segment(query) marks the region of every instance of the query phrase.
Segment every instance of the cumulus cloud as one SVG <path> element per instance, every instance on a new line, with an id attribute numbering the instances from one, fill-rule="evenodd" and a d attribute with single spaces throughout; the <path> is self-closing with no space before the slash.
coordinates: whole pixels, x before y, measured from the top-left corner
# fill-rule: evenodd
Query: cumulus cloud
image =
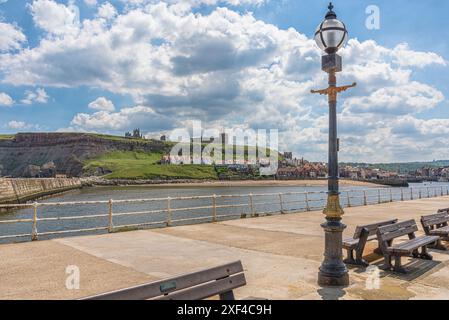
<path id="1" fill-rule="evenodd" d="M 90 103 L 89 103 L 88 107 L 95 110 L 108 111 L 114 111 L 115 109 L 113 102 L 109 100 L 104 97 L 99 97 L 94 101 Z"/>
<path id="2" fill-rule="evenodd" d="M 97 0 L 84 0 L 84 3 L 89 6 L 96 6 L 97 4 Z"/>
<path id="3" fill-rule="evenodd" d="M 444 100 L 444 96 L 441 92 L 430 86 L 417 82 L 410 82 L 410 83 L 393 87 L 388 87 L 380 88 L 368 96 L 350 98 L 345 101 L 344 106 L 345 111 L 356 113 L 377 113 L 403 115 L 414 113 L 418 113 L 423 111 L 432 109 Z"/>
<path id="4" fill-rule="evenodd" d="M 48 102 L 49 97 L 45 90 L 41 88 L 39 88 L 34 91 L 26 91 L 25 94 L 25 98 L 21 100 L 21 103 L 28 105 L 30 105 L 34 103 L 39 103 L 43 104 Z"/>
<path id="5" fill-rule="evenodd" d="M 202 5 L 261 5 L 265 1 L 251 0 L 216 0 L 160 1 L 138 0 L 127 1 L 126 9 L 120 12 L 108 2 L 102 2 L 95 17 L 78 23 L 73 5 L 66 5 L 49 0 L 34 0 L 30 6 L 35 24 L 46 32 L 38 46 L 15 53 L 0 56 L 0 69 L 4 82 L 9 84 L 68 88 L 86 86 L 133 97 L 135 106 L 114 111 L 112 102 L 103 97 L 91 103 L 92 114 L 82 113 L 74 115 L 71 125 L 72 130 L 121 131 L 135 127 L 154 132 L 177 127 L 189 119 L 205 120 L 209 126 L 216 126 L 279 129 L 282 148 L 289 149 L 312 160 L 322 160 L 327 148 L 327 103 L 325 98 L 309 94 L 311 89 L 325 88 L 327 84 L 326 75 L 320 71 L 321 53 L 311 38 L 291 28 L 283 29 L 257 19 L 250 13 L 240 13 L 228 8 L 212 8 L 207 14 L 193 13 L 191 8 Z M 446 99 L 440 90 L 414 78 L 414 70 L 431 66 L 447 67 L 446 59 L 435 53 L 415 51 L 404 43 L 391 48 L 382 46 L 372 40 L 362 41 L 352 38 L 341 52 L 345 62 L 345 71 L 339 75 L 339 83 L 358 82 L 358 87 L 344 94 L 343 112 L 340 119 L 342 159 L 347 160 L 385 157 L 391 159 L 416 148 L 399 130 L 400 126 L 421 137 L 420 148 L 434 144 L 428 131 L 433 127 L 444 127 L 437 120 L 419 120 L 419 113 L 436 107 Z M 417 120 L 408 128 L 398 122 L 401 118 Z M 427 147 L 427 155 L 432 156 L 434 151 Z M 403 142 L 404 146 L 398 147 L 397 141 Z"/>
<path id="6" fill-rule="evenodd" d="M 4 52 L 12 50 L 16 50 L 21 48 L 22 44 L 26 42 L 26 37 L 18 27 L 14 25 L 6 23 L 0 22 L 0 52 Z"/>
<path id="7" fill-rule="evenodd" d="M 8 94 L 0 92 L 0 106 L 4 106 L 9 107 L 13 105 L 14 101 Z"/>
<path id="8" fill-rule="evenodd" d="M 130 126 L 143 128 L 148 127 L 155 128 L 155 131 L 170 129 L 176 125 L 176 121 L 165 115 L 159 114 L 149 107 L 141 106 L 135 106 L 137 107 L 124 108 L 117 112 L 113 113 L 105 111 L 100 111 L 93 114 L 89 114 L 81 113 L 76 115 L 71 122 L 71 125 L 75 128 L 81 128 L 89 130 L 105 130 L 103 129 L 118 131 L 129 130 Z"/>
<path id="9" fill-rule="evenodd" d="M 34 124 L 30 124 L 23 121 L 19 121 L 13 120 L 8 122 L 7 127 L 8 129 L 17 130 L 25 130 L 34 129 L 39 130 L 40 126 Z"/>
<path id="10" fill-rule="evenodd" d="M 40 28 L 54 35 L 74 34 L 74 33 L 78 32 L 79 22 L 79 10 L 70 0 L 69 5 L 60 4 L 52 0 L 34 0 L 28 7 L 32 14 L 34 23 Z"/>
<path id="11" fill-rule="evenodd" d="M 115 7 L 111 4 L 108 2 L 104 2 L 98 9 L 98 17 L 109 20 L 110 19 L 114 18 L 117 14 L 117 11 Z"/>

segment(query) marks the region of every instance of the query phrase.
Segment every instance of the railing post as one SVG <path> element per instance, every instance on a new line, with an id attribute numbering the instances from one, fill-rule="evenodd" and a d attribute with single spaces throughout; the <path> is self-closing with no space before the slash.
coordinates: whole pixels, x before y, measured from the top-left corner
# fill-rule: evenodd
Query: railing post
<path id="1" fill-rule="evenodd" d="M 429 187 L 427 187 L 427 198 L 430 198 L 430 194 Z"/>
<path id="2" fill-rule="evenodd" d="M 284 214 L 283 202 L 282 195 L 280 192 L 279 194 L 280 209 L 280 213 L 283 214 Z"/>
<path id="3" fill-rule="evenodd" d="M 252 218 L 253 217 L 254 217 L 255 214 L 253 202 L 253 196 L 251 192 L 249 195 L 250 214 Z"/>
<path id="4" fill-rule="evenodd" d="M 438 189 L 434 188 L 434 197 L 437 197 L 437 190 Z"/>
<path id="5" fill-rule="evenodd" d="M 347 203 L 348 207 L 351 207 L 350 197 L 349 190 L 347 192 Z"/>
<path id="6" fill-rule="evenodd" d="M 169 196 L 167 199 L 167 227 L 171 227 L 172 225 L 172 218 L 171 203 L 171 199 Z"/>
<path id="7" fill-rule="evenodd" d="M 306 209 L 307 213 L 308 212 L 310 211 L 309 201 L 308 197 L 308 193 L 306 191 L 305 195 Z"/>
<path id="8" fill-rule="evenodd" d="M 392 188 L 390 186 L 390 191 L 389 189 L 390 193 L 390 202 L 393 202 Z"/>
<path id="9" fill-rule="evenodd" d="M 441 196 L 443 196 L 443 187 L 441 185 Z"/>
<path id="10" fill-rule="evenodd" d="M 381 202 L 381 193 L 379 188 L 378 190 L 378 204 L 382 203 Z"/>
<path id="11" fill-rule="evenodd" d="M 216 206 L 216 194 L 214 194 L 212 199 L 213 203 L 212 213 L 213 217 L 213 222 L 217 222 Z"/>
<path id="12" fill-rule="evenodd" d="M 364 194 L 364 206 L 367 206 L 367 199 L 366 190 L 363 190 Z"/>
<path id="13" fill-rule="evenodd" d="M 401 201 L 405 201 L 404 200 L 403 187 L 402 189 L 401 187 Z"/>
<path id="14" fill-rule="evenodd" d="M 446 195 L 449 196 L 449 187 L 446 187 Z"/>
<path id="15" fill-rule="evenodd" d="M 422 199 L 422 191 L 423 190 L 419 189 L 419 199 Z"/>
<path id="16" fill-rule="evenodd" d="M 113 232 L 113 200 L 111 199 L 110 198 L 108 204 L 109 210 L 108 212 L 109 214 L 108 232 L 111 233 Z"/>
<path id="17" fill-rule="evenodd" d="M 37 219 L 38 203 L 36 202 L 34 202 L 33 207 L 33 222 L 32 227 L 31 240 L 33 241 L 37 241 L 38 239 L 37 223 Z"/>
<path id="18" fill-rule="evenodd" d="M 413 200 L 414 200 L 413 195 L 413 188 L 410 188 L 410 199 Z"/>

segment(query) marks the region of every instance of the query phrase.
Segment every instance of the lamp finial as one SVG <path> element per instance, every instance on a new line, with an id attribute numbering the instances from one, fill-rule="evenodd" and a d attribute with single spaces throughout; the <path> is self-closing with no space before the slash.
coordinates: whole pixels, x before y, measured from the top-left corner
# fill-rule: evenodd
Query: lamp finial
<path id="1" fill-rule="evenodd" d="M 331 2 L 330 1 L 328 8 L 329 9 L 328 13 L 327 13 L 325 18 L 328 19 L 336 19 L 337 17 L 336 13 L 333 11 L 334 7 L 333 3 Z"/>

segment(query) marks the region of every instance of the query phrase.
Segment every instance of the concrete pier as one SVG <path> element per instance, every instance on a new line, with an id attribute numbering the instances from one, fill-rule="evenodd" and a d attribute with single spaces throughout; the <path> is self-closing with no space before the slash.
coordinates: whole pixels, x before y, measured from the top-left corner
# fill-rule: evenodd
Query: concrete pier
<path id="1" fill-rule="evenodd" d="M 350 267 L 350 287 L 328 289 L 317 286 L 317 275 L 323 252 L 324 235 L 320 225 L 324 219 L 321 212 L 300 213 L 187 226 L 90 236 L 84 236 L 29 243 L 0 245 L 0 299 L 70 299 L 121 288 L 197 270 L 236 260 L 242 260 L 248 285 L 235 291 L 237 298 L 252 296 L 274 299 L 449 299 L 449 252 L 430 250 L 435 260 L 428 261 L 403 257 L 405 266 L 410 272 L 406 275 L 380 271 L 380 282 L 373 281 L 372 272 L 364 268 Z M 344 218 L 347 225 L 344 236 L 350 236 L 357 225 L 395 218 L 402 220 L 413 218 L 418 222 L 421 215 L 436 213 L 436 209 L 449 207 L 449 197 L 443 197 L 359 207 L 347 208 Z M 77 265 L 80 271 L 80 290 L 70 290 L 66 289 L 66 268 L 70 265 Z M 376 243 L 372 242 L 366 247 L 365 258 L 373 265 L 381 265 L 382 257 L 373 253 Z"/>
<path id="2" fill-rule="evenodd" d="M 27 179 L 23 178 L 0 178 L 0 204 L 6 204 L 10 203 L 13 204 L 20 203 L 40 197 L 78 188 L 81 188 L 82 184 L 80 179 L 76 178 L 31 178 Z"/>

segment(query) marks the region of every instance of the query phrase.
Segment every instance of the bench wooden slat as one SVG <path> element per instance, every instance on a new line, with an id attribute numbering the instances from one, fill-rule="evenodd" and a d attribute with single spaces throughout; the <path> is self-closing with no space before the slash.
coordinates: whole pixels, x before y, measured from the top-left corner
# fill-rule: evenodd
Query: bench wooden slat
<path id="1" fill-rule="evenodd" d="M 399 244 L 388 248 L 388 251 L 391 252 L 406 253 L 410 253 L 414 250 L 421 248 L 423 246 L 433 243 L 439 239 L 439 237 L 437 236 L 422 236 Z"/>
<path id="2" fill-rule="evenodd" d="M 181 275 L 173 278 L 167 279 L 123 289 L 97 295 L 85 298 L 82 300 L 145 300 L 175 291 L 181 290 L 211 281 L 230 276 L 244 271 L 240 260 L 231 263 L 192 273 Z"/>
<path id="3" fill-rule="evenodd" d="M 447 223 L 449 222 L 449 214 L 446 212 L 442 212 L 436 214 L 424 216 L 421 217 L 421 221 L 423 225 L 423 227 L 427 227 Z"/>
<path id="4" fill-rule="evenodd" d="M 433 230 L 431 230 L 430 229 L 429 234 L 434 235 L 443 235 L 441 236 L 448 235 L 449 233 L 449 226 L 444 227 Z"/>
<path id="5" fill-rule="evenodd" d="M 379 227 L 389 225 L 394 224 L 399 220 L 397 219 L 391 219 L 393 220 L 384 221 L 367 225 L 361 226 L 357 226 L 353 238 L 355 239 L 359 238 L 361 233 L 364 228 L 368 230 L 369 234 L 369 236 L 376 236 L 373 238 L 377 238 L 377 230 Z"/>
<path id="6" fill-rule="evenodd" d="M 378 229 L 378 233 L 381 237 L 383 241 L 387 241 L 409 234 L 416 232 L 418 229 L 416 224 L 414 220 L 409 220 L 397 224 L 380 227 Z"/>
<path id="7" fill-rule="evenodd" d="M 347 238 L 343 240 L 343 246 L 346 248 L 351 248 L 357 246 L 358 242 L 359 244 L 359 239 L 349 238 Z M 375 235 L 373 235 L 368 237 L 367 241 L 371 241 L 377 239 L 377 236 Z"/>
<path id="8" fill-rule="evenodd" d="M 222 294 L 236 288 L 246 285 L 246 282 L 244 274 L 238 274 L 226 278 L 193 287 L 188 289 L 189 290 L 178 291 L 168 295 L 155 298 L 154 300 L 199 300 L 207 298 L 211 296 L 211 292 L 213 292 L 213 295 Z"/>

